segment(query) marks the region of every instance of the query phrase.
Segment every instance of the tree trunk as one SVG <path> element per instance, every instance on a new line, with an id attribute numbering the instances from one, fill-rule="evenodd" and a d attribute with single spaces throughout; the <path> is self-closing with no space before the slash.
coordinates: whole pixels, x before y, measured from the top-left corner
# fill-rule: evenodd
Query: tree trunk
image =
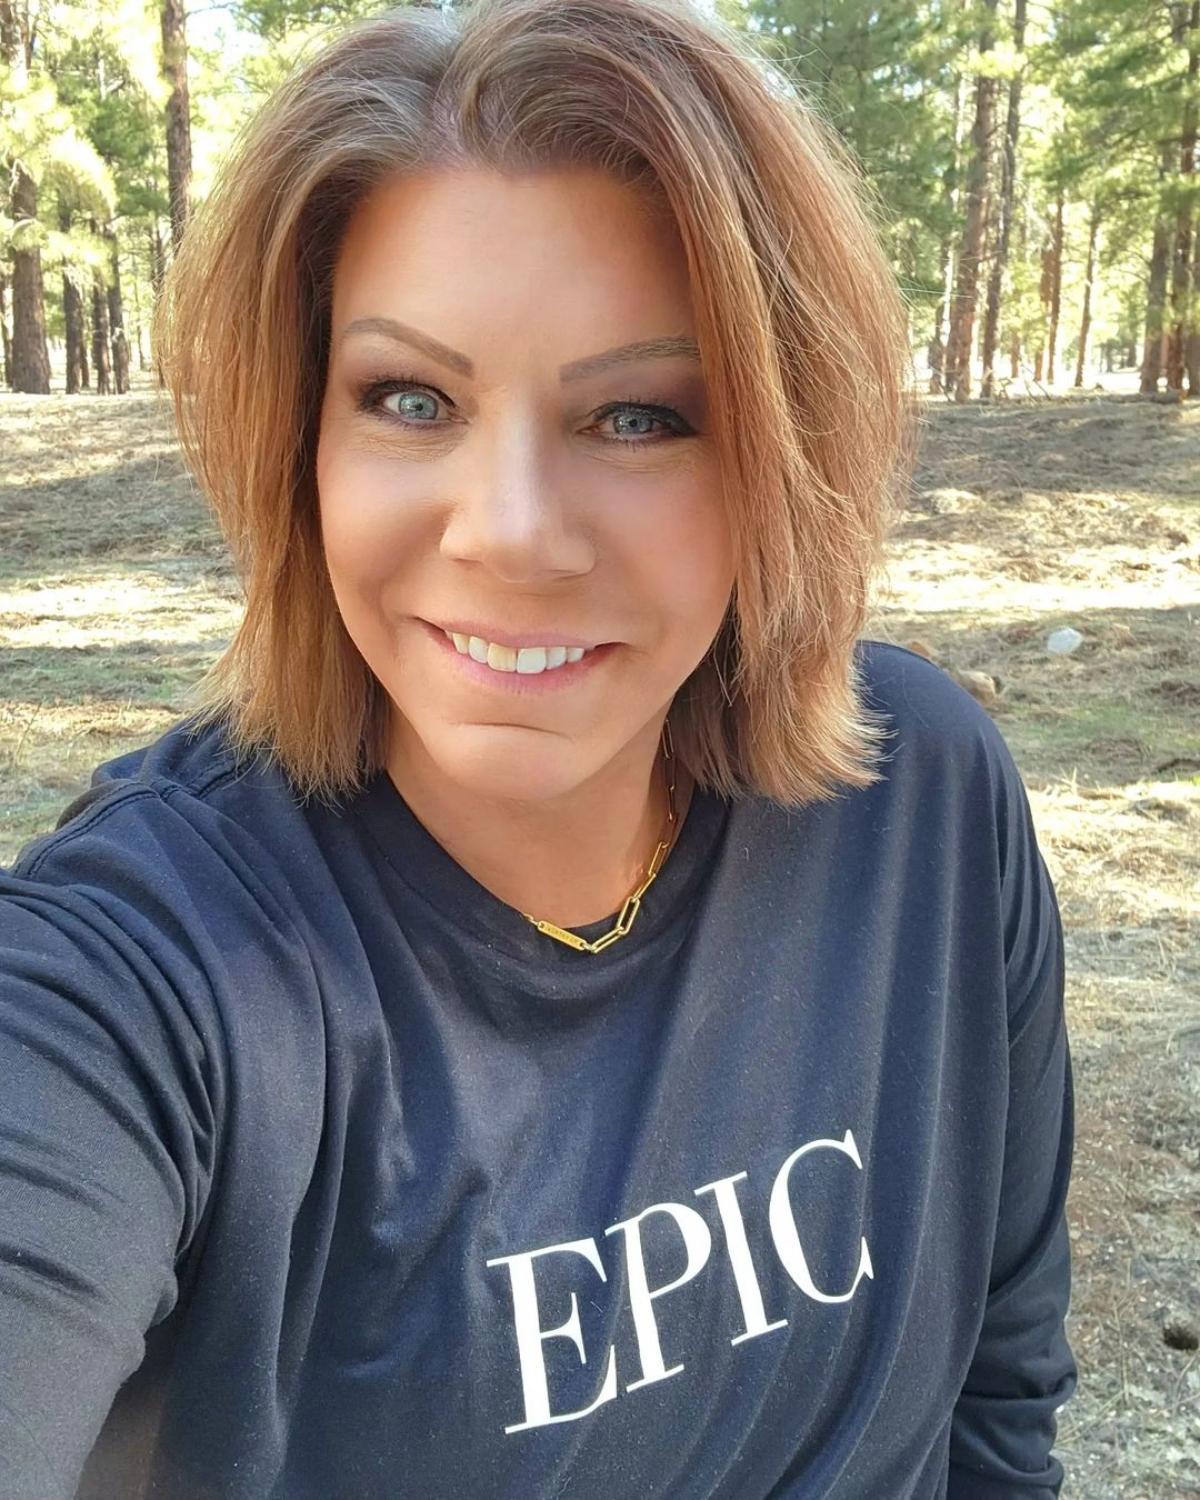
<path id="1" fill-rule="evenodd" d="M 70 271 L 65 268 L 62 276 L 63 290 L 63 304 L 66 338 L 66 393 L 78 394 L 84 385 L 85 336 L 83 299 Z"/>
<path id="2" fill-rule="evenodd" d="M 133 271 L 130 281 L 135 319 L 135 337 L 138 359 L 138 366 L 140 371 L 144 372 L 148 369 L 143 342 L 143 322 L 138 285 L 139 281 L 136 255 L 131 252 L 131 263 Z"/>
<path id="3" fill-rule="evenodd" d="M 163 75 L 171 89 L 166 108 L 166 138 L 172 247 L 176 252 L 181 242 L 189 212 L 189 195 L 191 172 L 190 116 L 187 67 L 186 21 L 183 0 L 162 0 L 161 21 Z"/>
<path id="4" fill-rule="evenodd" d="M 82 383 L 82 346 L 84 334 L 82 299 L 70 266 L 64 265 L 62 276 L 62 297 L 65 333 L 65 388 L 67 394 L 78 394 Z M 70 209 L 60 197 L 58 220 L 58 226 L 63 235 L 70 234 L 72 214 Z"/>
<path id="5" fill-rule="evenodd" d="M 1003 279 L 1007 264 L 1015 188 L 1022 80 L 1021 68 L 1016 68 L 1009 84 L 1005 138 L 1002 159 L 997 250 L 989 275 L 982 346 L 982 374 L 981 397 L 991 400 L 993 393 L 993 368 L 999 333 L 999 320 Z M 1015 0 L 1013 43 L 1016 52 L 1021 54 L 1024 44 L 1026 21 L 1026 0 Z"/>
<path id="6" fill-rule="evenodd" d="M 990 181 L 990 149 L 993 126 L 996 85 L 995 78 L 979 75 L 975 84 L 975 105 L 971 155 L 966 188 L 967 209 L 951 311 L 950 330 L 946 358 L 946 383 L 956 402 L 966 401 L 971 391 L 971 361 L 980 263 L 986 235 Z M 986 15 L 980 37 L 980 54 L 990 52 L 993 42 L 993 23 L 997 0 L 984 0 Z"/>
<path id="7" fill-rule="evenodd" d="M 1185 343 L 1185 364 L 1188 380 L 1187 396 L 1194 398 L 1200 395 L 1200 315 L 1198 315 L 1195 298 L 1196 290 L 1200 285 L 1200 236 L 1198 236 L 1193 260 L 1191 284 L 1193 289 L 1193 298 L 1191 324 Z"/>
<path id="8" fill-rule="evenodd" d="M 1053 294 L 1053 239 L 1051 234 L 1045 232 L 1039 252 L 1040 266 L 1039 298 L 1041 310 L 1041 328 L 1034 359 L 1034 380 L 1040 384 L 1045 382 L 1045 364 L 1048 342 L 1048 330 L 1050 326 L 1050 313 Z"/>
<path id="9" fill-rule="evenodd" d="M 91 376 L 89 351 L 91 330 L 91 299 L 80 286 L 80 302 L 83 333 L 80 348 L 80 366 L 81 386 L 83 390 L 91 390 Z"/>
<path id="10" fill-rule="evenodd" d="M 929 377 L 928 389 L 931 394 L 942 394 L 944 387 L 945 347 L 943 334 L 945 317 L 953 285 L 953 251 L 951 242 L 948 238 L 942 246 L 942 277 L 943 293 L 936 306 L 932 336 L 928 347 Z"/>
<path id="11" fill-rule="evenodd" d="M 1187 86 L 1184 96 L 1179 165 L 1181 191 L 1175 224 L 1174 253 L 1171 283 L 1171 321 L 1166 354 L 1167 389 L 1183 391 L 1187 341 L 1195 326 L 1192 306 L 1192 242 L 1193 224 L 1189 190 L 1194 180 L 1197 133 L 1196 85 L 1200 69 L 1200 0 L 1193 0 L 1188 12 L 1177 12 L 1179 22 L 1173 30 L 1174 39 L 1188 46 Z"/>
<path id="12" fill-rule="evenodd" d="M 946 387 L 946 351 L 944 332 L 952 304 L 956 262 L 952 235 L 948 234 L 941 247 L 941 273 L 942 295 L 936 307 L 933 332 L 929 347 L 929 363 L 930 367 L 929 390 L 931 394 L 942 394 Z M 952 222 L 957 217 L 961 168 L 962 122 L 964 117 L 965 79 L 961 72 L 956 72 L 952 124 L 953 148 L 951 163 L 943 177 L 943 196 L 948 209 L 948 219 Z"/>
<path id="13" fill-rule="evenodd" d="M 1161 189 L 1172 169 L 1173 147 L 1170 141 L 1163 146 L 1158 171 L 1160 195 L 1155 221 L 1148 278 L 1143 360 L 1141 365 L 1139 391 L 1143 394 L 1152 394 L 1157 391 L 1165 360 L 1165 309 L 1167 281 L 1172 252 L 1172 223 L 1162 207 Z"/>
<path id="14" fill-rule="evenodd" d="M 1082 388 L 1091 318 L 1091 304 L 1095 266 L 1095 253 L 1100 214 L 1099 206 L 1093 203 L 1089 217 L 1089 233 L 1080 331 L 1074 388 Z"/>
<path id="15" fill-rule="evenodd" d="M 108 340 L 109 335 L 107 302 L 105 285 L 99 270 L 94 270 L 92 280 L 92 360 L 96 375 L 96 394 L 101 395 L 111 394 L 111 373 L 109 361 Z M 91 227 L 96 233 L 96 226 L 93 220 Z"/>
<path id="16" fill-rule="evenodd" d="M 1192 236 L 1192 260 L 1186 280 L 1188 296 L 1180 331 L 1182 375 L 1186 375 L 1188 397 L 1200 396 L 1200 311 L 1197 306 L 1197 290 L 1200 286 L 1200 236 Z M 1189 23 L 1188 50 L 1188 86 L 1183 137 L 1184 151 L 1182 167 L 1189 189 L 1195 185 L 1197 144 L 1197 80 L 1200 75 L 1200 0 L 1194 0 Z M 1189 229 L 1194 224 L 1193 211 L 1189 206 Z"/>
<path id="17" fill-rule="evenodd" d="M 119 245 L 115 230 L 109 224 L 104 231 L 104 237 L 109 244 L 111 277 L 107 290 L 107 309 L 109 322 L 112 365 L 116 392 L 123 395 L 129 391 L 129 349 L 125 331 L 119 262 Z"/>
<path id="18" fill-rule="evenodd" d="M 11 389 L 11 351 L 8 316 L 8 278 L 0 272 L 0 380 Z"/>
<path id="19" fill-rule="evenodd" d="M 50 367 L 45 324 L 43 277 L 39 250 L 36 246 L 30 249 L 12 251 L 13 319 L 12 348 L 12 389 L 19 392 L 46 394 L 50 392 Z M 18 160 L 12 168 L 12 209 L 14 221 L 37 220 L 37 183 Z"/>
<path id="20" fill-rule="evenodd" d="M 46 335 L 40 250 L 36 247 L 12 251 L 12 334 L 7 359 L 10 387 L 16 392 L 46 394 L 50 389 L 50 369 Z M 8 66 L 14 87 L 20 92 L 27 80 L 32 48 L 27 12 L 20 11 L 8 0 L 0 0 L 0 57 Z M 37 219 L 37 183 L 19 158 L 6 163 L 10 183 L 12 219 L 18 224 Z"/>
<path id="21" fill-rule="evenodd" d="M 1062 273 L 1064 249 L 1064 227 L 1065 205 L 1062 187 L 1056 193 L 1056 208 L 1048 257 L 1044 264 L 1043 284 L 1049 299 L 1044 382 L 1050 388 L 1056 380 L 1056 364 L 1058 336 L 1061 308 Z"/>

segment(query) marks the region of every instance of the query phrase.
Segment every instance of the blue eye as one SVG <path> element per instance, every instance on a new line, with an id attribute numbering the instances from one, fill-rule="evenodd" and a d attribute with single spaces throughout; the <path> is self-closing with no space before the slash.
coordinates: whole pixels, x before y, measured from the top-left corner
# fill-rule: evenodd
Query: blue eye
<path id="1" fill-rule="evenodd" d="M 641 440 L 652 436 L 656 426 L 672 430 L 664 417 L 656 415 L 655 411 L 644 408 L 619 405 L 608 409 L 600 418 L 601 421 L 613 420 L 617 432 L 636 440 Z M 620 426 L 622 422 L 642 425 L 634 425 Z"/>
<path id="2" fill-rule="evenodd" d="M 665 437 L 685 437 L 694 434 L 695 429 L 677 412 L 668 407 L 659 405 L 631 396 L 622 401 L 610 403 L 594 415 L 597 425 L 613 418 L 643 425 L 617 428 L 626 434 L 625 438 L 605 438 L 609 442 L 621 442 L 625 446 L 640 446 L 661 440 Z M 652 429 L 655 425 L 664 431 L 657 436 Z"/>
<path id="3" fill-rule="evenodd" d="M 401 397 L 401 409 L 395 414 L 403 416 L 407 419 L 421 419 L 420 403 L 425 403 L 427 408 L 431 406 L 436 408 L 436 399 L 428 391 L 409 391 L 393 392 Z M 436 410 L 428 413 L 430 417 L 436 416 Z"/>
<path id="4" fill-rule="evenodd" d="M 363 413 L 379 416 L 384 420 L 411 426 L 436 425 L 438 404 L 448 399 L 434 388 L 426 387 L 411 378 L 400 377 L 368 383 L 356 396 L 356 408 Z M 402 398 L 400 411 L 383 407 L 383 399 L 397 394 Z"/>
<path id="5" fill-rule="evenodd" d="M 413 425 L 428 425 L 436 419 L 436 408 L 439 401 L 446 399 L 441 393 L 423 386 L 412 380 L 398 378 L 370 383 L 359 394 L 356 401 L 357 409 L 366 413 L 383 414 L 385 418 Z M 398 411 L 382 407 L 383 398 L 398 394 L 402 399 L 402 410 Z"/>
<path id="6" fill-rule="evenodd" d="M 437 409 L 441 403 L 451 404 L 446 396 L 435 388 L 424 386 L 413 378 L 401 376 L 369 383 L 361 389 L 356 399 L 356 409 L 385 421 L 413 428 L 420 426 L 433 427 L 439 425 Z M 679 413 L 670 408 L 632 397 L 610 403 L 592 415 L 589 430 L 613 418 L 617 420 L 617 437 L 604 437 L 602 441 L 629 446 L 639 446 L 673 436 L 682 437 L 694 434 L 694 429 Z M 398 409 L 384 407 L 383 400 L 394 395 L 401 397 Z"/>

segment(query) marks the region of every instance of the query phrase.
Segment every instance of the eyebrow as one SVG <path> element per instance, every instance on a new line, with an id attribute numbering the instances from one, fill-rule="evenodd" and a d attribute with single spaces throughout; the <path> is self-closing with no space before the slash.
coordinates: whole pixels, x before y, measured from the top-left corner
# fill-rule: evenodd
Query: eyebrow
<path id="1" fill-rule="evenodd" d="M 611 368 L 642 360 L 684 357 L 699 361 L 701 352 L 695 339 L 685 336 L 663 336 L 638 341 L 564 364 L 560 369 L 560 381 L 566 382 L 590 377 Z M 339 343 L 356 334 L 376 334 L 418 350 L 445 367 L 468 378 L 474 375 L 474 364 L 468 357 L 415 328 L 390 318 L 380 317 L 363 317 L 353 321 L 342 330 Z"/>

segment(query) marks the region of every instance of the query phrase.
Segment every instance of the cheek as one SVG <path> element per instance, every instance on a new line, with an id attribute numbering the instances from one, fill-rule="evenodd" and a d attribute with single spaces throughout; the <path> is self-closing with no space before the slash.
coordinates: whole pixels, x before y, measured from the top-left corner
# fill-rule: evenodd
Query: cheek
<path id="1" fill-rule="evenodd" d="M 404 555 L 413 516 L 410 508 L 397 502 L 395 475 L 369 456 L 317 450 L 317 481 L 322 541 L 327 565 L 339 602 L 346 604 L 355 599 L 374 599 L 395 571 L 396 558 Z"/>
<path id="2" fill-rule="evenodd" d="M 655 528 L 657 535 L 643 538 L 640 550 L 650 577 L 649 586 L 657 590 L 683 628 L 715 633 L 725 613 L 736 576 L 731 534 L 719 486 L 702 485 L 659 514 L 661 525 Z"/>

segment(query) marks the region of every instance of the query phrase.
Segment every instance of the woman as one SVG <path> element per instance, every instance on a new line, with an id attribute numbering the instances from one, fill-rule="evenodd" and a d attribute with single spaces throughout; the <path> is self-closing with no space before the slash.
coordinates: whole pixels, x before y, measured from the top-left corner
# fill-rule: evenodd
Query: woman
<path id="1" fill-rule="evenodd" d="M 171 267 L 155 337 L 186 451 L 244 572 L 247 613 L 192 722 L 105 768 L 52 834 L 24 851 L 0 897 L 0 1424 L 5 1496 L 256 1500 L 572 1496 L 994 1500 L 1058 1493 L 1054 1414 L 1076 1382 L 1065 1335 L 1072 1107 L 1058 911 L 1011 755 L 987 716 L 932 664 L 858 635 L 907 445 L 905 320 L 853 171 L 831 137 L 731 35 L 678 0 L 485 0 L 461 14 L 401 9 L 344 32 L 259 114 Z"/>

